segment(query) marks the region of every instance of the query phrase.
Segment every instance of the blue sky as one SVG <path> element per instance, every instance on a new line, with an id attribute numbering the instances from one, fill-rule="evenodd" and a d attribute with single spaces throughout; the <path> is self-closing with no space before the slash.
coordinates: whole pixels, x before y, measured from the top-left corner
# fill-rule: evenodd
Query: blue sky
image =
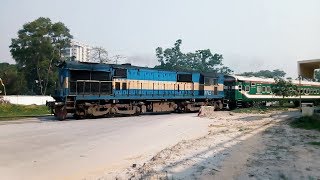
<path id="1" fill-rule="evenodd" d="M 53 22 L 61 21 L 69 28 L 76 39 L 94 46 L 103 46 L 112 54 L 120 54 L 127 57 L 129 62 L 137 65 L 150 66 L 157 64 L 155 56 L 155 48 L 159 46 L 164 47 L 171 47 L 178 38 L 183 40 L 182 49 L 186 52 L 201 49 L 210 49 L 214 52 L 223 54 L 224 58 L 223 62 L 236 72 L 253 71 L 264 69 L 284 69 L 292 78 L 297 76 L 297 60 L 320 58 L 320 0 L 226 0 L 222 1 L 214 0 L 161 0 L 156 1 L 150 0 L 123 0 L 105 1 L 93 0 L 89 1 L 63 0 L 30 0 L 26 1 L 10 0 L 2 0 L 0 8 L 0 62 L 14 62 L 10 55 L 9 48 L 11 38 L 15 38 L 17 32 L 24 23 L 32 21 L 41 16 L 50 18 Z"/>

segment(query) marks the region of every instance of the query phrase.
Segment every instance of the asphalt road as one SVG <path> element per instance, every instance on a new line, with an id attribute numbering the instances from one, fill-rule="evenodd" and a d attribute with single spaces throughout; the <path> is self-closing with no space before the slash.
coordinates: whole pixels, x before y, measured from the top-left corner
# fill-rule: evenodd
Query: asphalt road
<path id="1" fill-rule="evenodd" d="M 136 117 L 105 118 L 99 119 L 55 121 L 52 117 L 30 119 L 24 122 L 6 124 L 2 123 L 0 126 L 0 173 L 1 179 L 95 179 L 114 171 L 128 167 L 137 160 L 146 159 L 150 158 L 159 151 L 180 141 L 194 138 L 206 134 L 208 125 L 208 119 L 200 119 L 194 114 L 176 114 L 154 115 L 147 115 Z"/>

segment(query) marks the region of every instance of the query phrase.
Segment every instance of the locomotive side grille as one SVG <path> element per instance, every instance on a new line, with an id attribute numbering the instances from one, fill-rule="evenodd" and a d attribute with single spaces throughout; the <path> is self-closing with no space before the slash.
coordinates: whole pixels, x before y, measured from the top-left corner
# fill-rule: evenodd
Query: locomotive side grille
<path id="1" fill-rule="evenodd" d="M 70 95 L 91 95 L 89 94 L 96 95 L 111 95 L 112 93 L 112 82 L 110 81 L 74 81 L 70 82 Z"/>

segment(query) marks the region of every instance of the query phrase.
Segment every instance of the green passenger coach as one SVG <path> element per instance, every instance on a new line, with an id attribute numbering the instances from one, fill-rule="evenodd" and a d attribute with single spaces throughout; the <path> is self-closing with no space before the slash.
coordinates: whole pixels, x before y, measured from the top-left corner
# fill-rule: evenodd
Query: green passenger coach
<path id="1" fill-rule="evenodd" d="M 241 76 L 225 76 L 224 88 L 225 98 L 229 100 L 229 108 L 242 107 L 248 107 L 252 106 L 256 103 L 272 102 L 274 101 L 283 100 L 294 101 L 295 105 L 299 105 L 300 95 L 301 93 L 301 98 L 302 102 L 311 102 L 315 103 L 320 100 L 320 83 L 318 82 L 301 81 L 293 80 L 292 83 L 298 86 L 298 91 L 300 91 L 299 95 L 287 97 L 277 96 L 272 92 L 272 88 L 275 84 L 275 80 L 270 78 L 249 77 Z"/>

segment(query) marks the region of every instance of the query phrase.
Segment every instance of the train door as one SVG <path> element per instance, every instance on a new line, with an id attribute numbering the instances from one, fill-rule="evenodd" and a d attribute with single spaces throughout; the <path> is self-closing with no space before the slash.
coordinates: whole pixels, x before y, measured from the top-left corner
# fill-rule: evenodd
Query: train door
<path id="1" fill-rule="evenodd" d="M 243 82 L 241 81 L 236 81 L 235 86 L 235 97 L 238 101 L 242 101 L 243 97 L 243 93 L 242 95 L 243 91 L 243 87 L 244 89 L 243 84 Z"/>
<path id="2" fill-rule="evenodd" d="M 199 88 L 199 95 L 202 96 L 204 95 L 204 76 L 202 75 L 200 75 Z"/>

